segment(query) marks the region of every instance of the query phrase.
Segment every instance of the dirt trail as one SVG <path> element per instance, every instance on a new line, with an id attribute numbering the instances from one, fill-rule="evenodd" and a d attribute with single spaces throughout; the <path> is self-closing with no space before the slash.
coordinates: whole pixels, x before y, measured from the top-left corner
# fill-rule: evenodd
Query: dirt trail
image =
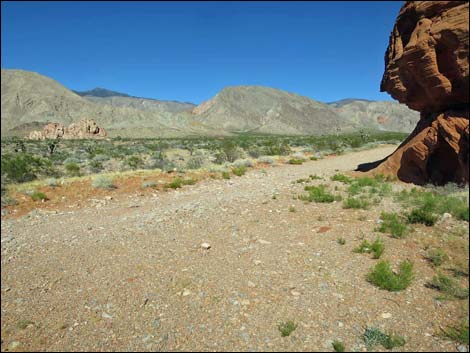
<path id="1" fill-rule="evenodd" d="M 283 165 L 263 170 L 250 170 L 245 176 L 224 180 L 209 180 L 175 191 L 156 193 L 152 196 L 129 195 L 127 199 L 111 200 L 68 211 L 35 211 L 21 218 L 2 220 L 1 321 L 2 350 L 133 350 L 259 350 L 318 351 L 331 350 L 331 341 L 341 339 L 349 350 L 365 350 L 362 335 L 366 326 L 371 325 L 400 333 L 408 339 L 403 350 L 455 350 L 455 344 L 435 337 L 436 323 L 442 323 L 454 303 L 440 303 L 432 299 L 432 291 L 423 285 L 433 274 L 427 265 L 417 257 L 418 249 L 413 239 L 384 239 L 386 246 L 384 257 L 394 264 L 406 258 L 413 258 L 421 275 L 406 291 L 395 293 L 380 290 L 365 281 L 366 274 L 376 261 L 365 255 L 352 253 L 352 249 L 358 245 L 362 234 L 372 234 L 380 212 L 379 208 L 367 211 L 342 209 L 341 204 L 305 204 L 291 196 L 302 192 L 302 185 L 291 182 L 313 174 L 328 177 L 339 171 L 353 170 L 359 163 L 377 160 L 391 153 L 396 148 L 388 146 L 305 163 L 299 166 Z M 281 337 L 277 324 L 291 319 L 299 326 L 289 337 Z M 205 241 L 212 246 L 207 251 L 200 247 Z M 347 242 L 342 246 L 336 242 L 342 236 Z M 296 212 L 288 211 L 294 205 Z"/>

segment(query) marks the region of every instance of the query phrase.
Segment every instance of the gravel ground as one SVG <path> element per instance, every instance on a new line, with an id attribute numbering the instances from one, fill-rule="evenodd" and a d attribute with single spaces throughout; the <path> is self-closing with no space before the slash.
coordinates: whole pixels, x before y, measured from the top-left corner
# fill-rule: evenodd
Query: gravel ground
<path id="1" fill-rule="evenodd" d="M 367 211 L 342 209 L 341 202 L 329 204 L 304 203 L 291 196 L 302 191 L 302 185 L 291 182 L 314 174 L 328 177 L 339 171 L 352 170 L 360 163 L 379 159 L 391 153 L 395 147 L 381 147 L 294 166 L 284 165 L 262 170 L 250 170 L 245 176 L 224 180 L 206 180 L 179 190 L 146 195 L 130 194 L 125 198 L 102 199 L 76 210 L 34 211 L 23 217 L 2 220 L 1 317 L 1 350 L 72 351 L 190 351 L 332 351 L 331 342 L 337 339 L 344 342 L 347 350 L 365 351 L 362 335 L 366 326 L 372 325 L 404 335 L 408 342 L 397 350 L 412 351 L 456 351 L 456 344 L 438 337 L 435 333 L 459 310 L 456 301 L 440 302 L 433 299 L 435 292 L 423 286 L 435 273 L 418 254 L 420 250 L 414 239 L 394 239 L 383 236 L 386 247 L 384 258 L 395 264 L 407 258 L 412 259 L 420 275 L 407 290 L 394 293 L 377 289 L 365 280 L 366 273 L 377 262 L 367 255 L 352 253 L 363 237 L 372 234 L 380 214 L 380 208 Z M 298 326 L 289 337 L 281 337 L 277 324 L 292 319 Z M 340 236 L 347 240 L 343 247 L 336 242 Z M 207 242 L 210 249 L 202 247 Z"/>

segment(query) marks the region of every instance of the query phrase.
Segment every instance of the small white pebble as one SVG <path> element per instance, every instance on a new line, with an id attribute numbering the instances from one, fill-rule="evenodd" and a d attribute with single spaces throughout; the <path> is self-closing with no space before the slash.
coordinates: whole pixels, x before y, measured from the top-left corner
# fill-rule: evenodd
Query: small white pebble
<path id="1" fill-rule="evenodd" d="M 210 249 L 211 247 L 211 245 L 210 244 L 205 242 L 206 243 L 202 243 L 201 245 L 201 249 L 202 248 L 206 250 Z"/>

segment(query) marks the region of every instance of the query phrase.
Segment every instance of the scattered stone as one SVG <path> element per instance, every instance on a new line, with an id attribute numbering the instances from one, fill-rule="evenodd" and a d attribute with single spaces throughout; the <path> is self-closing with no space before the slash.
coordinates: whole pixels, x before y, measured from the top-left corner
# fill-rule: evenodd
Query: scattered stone
<path id="1" fill-rule="evenodd" d="M 271 244 L 271 242 L 260 239 L 257 241 L 261 244 L 267 244 L 265 245 Z"/>
<path id="2" fill-rule="evenodd" d="M 318 233 L 324 233 L 332 229 L 332 228 L 327 226 L 323 226 L 319 228 Z"/>
<path id="3" fill-rule="evenodd" d="M 382 318 L 387 319 L 391 318 L 392 316 L 392 314 L 390 313 L 382 313 Z"/>
<path id="4" fill-rule="evenodd" d="M 442 218 L 443 220 L 452 218 L 452 215 L 448 213 L 444 213 L 442 216 Z"/>
<path id="5" fill-rule="evenodd" d="M 469 352 L 469 348 L 467 346 L 463 345 L 460 345 L 455 348 L 460 352 Z"/>
<path id="6" fill-rule="evenodd" d="M 182 296 L 189 296 L 191 293 L 189 290 L 185 289 L 182 293 Z"/>
<path id="7" fill-rule="evenodd" d="M 248 281 L 247 284 L 248 286 L 253 288 L 256 287 L 256 284 L 250 281 Z"/>
<path id="8" fill-rule="evenodd" d="M 206 243 L 202 243 L 201 245 L 201 249 L 202 248 L 206 250 L 210 249 L 211 247 L 211 245 L 210 244 L 205 242 Z"/>

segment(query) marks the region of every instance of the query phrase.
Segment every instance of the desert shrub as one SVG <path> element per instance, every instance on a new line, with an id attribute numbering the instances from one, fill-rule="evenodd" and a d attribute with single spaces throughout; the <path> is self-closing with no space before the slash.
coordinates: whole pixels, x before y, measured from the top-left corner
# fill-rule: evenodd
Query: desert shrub
<path id="1" fill-rule="evenodd" d="M 1 162 L 1 169 L 2 181 L 5 183 L 21 183 L 31 181 L 43 176 L 58 176 L 58 173 L 53 166 L 50 160 L 24 153 L 8 154 L 2 155 Z"/>
<path id="2" fill-rule="evenodd" d="M 248 159 L 240 159 L 238 160 L 237 160 L 232 164 L 236 167 L 253 167 L 253 161 Z"/>
<path id="3" fill-rule="evenodd" d="M 456 280 L 444 275 L 440 273 L 438 275 L 434 276 L 432 280 L 425 285 L 429 288 L 435 289 L 443 293 L 443 296 L 437 299 L 467 299 L 469 296 L 469 288 L 462 288 Z"/>
<path id="4" fill-rule="evenodd" d="M 405 339 L 401 336 L 393 334 L 386 334 L 382 332 L 378 328 L 374 327 L 367 327 L 363 335 L 363 339 L 368 351 L 372 350 L 376 346 L 380 344 L 387 349 L 391 349 L 402 346 L 406 343 Z"/>
<path id="5" fill-rule="evenodd" d="M 427 252 L 427 253 L 425 257 L 427 260 L 435 266 L 440 266 L 443 262 L 448 260 L 449 258 L 445 252 L 441 249 L 432 249 Z"/>
<path id="6" fill-rule="evenodd" d="M 469 344 L 469 322 L 468 318 L 464 318 L 466 319 L 461 320 L 459 324 L 443 329 L 443 336 L 452 340 L 468 346 Z"/>
<path id="7" fill-rule="evenodd" d="M 236 160 L 244 157 L 244 150 L 240 147 L 236 145 L 233 141 L 224 141 L 224 143 L 222 143 L 222 150 L 225 155 L 226 161 L 233 163 Z"/>
<path id="8" fill-rule="evenodd" d="M 260 157 L 262 152 L 259 148 L 255 147 L 256 148 L 250 148 L 248 151 L 248 155 L 253 158 L 258 158 Z"/>
<path id="9" fill-rule="evenodd" d="M 108 155 L 104 154 L 98 154 L 93 157 L 93 161 L 103 162 L 108 160 L 111 158 Z"/>
<path id="10" fill-rule="evenodd" d="M 219 165 L 224 163 L 228 161 L 227 156 L 224 151 L 219 151 L 215 153 L 214 157 L 214 161 L 212 161 L 216 164 L 220 164 Z"/>
<path id="11" fill-rule="evenodd" d="M 438 215 L 442 215 L 444 213 L 448 213 L 460 220 L 469 221 L 469 207 L 468 196 L 458 196 L 446 195 L 440 188 L 438 193 L 434 189 L 430 191 L 420 191 L 414 188 L 410 191 L 403 191 L 395 195 L 395 199 L 405 205 L 413 208 L 409 215 L 409 219 L 410 223 L 422 223 L 428 225 L 432 225 L 438 220 Z"/>
<path id="12" fill-rule="evenodd" d="M 236 167 L 232 168 L 232 172 L 237 176 L 241 176 L 245 174 L 247 170 L 246 167 L 242 166 L 238 166 L 240 167 Z"/>
<path id="13" fill-rule="evenodd" d="M 306 161 L 303 159 L 299 159 L 291 158 L 293 159 L 289 159 L 288 163 L 294 165 L 300 165 L 304 163 Z"/>
<path id="14" fill-rule="evenodd" d="M 107 189 L 111 189 L 116 188 L 116 187 L 113 182 L 113 180 L 109 177 L 101 175 L 94 178 L 92 182 L 92 187 L 97 188 Z"/>
<path id="15" fill-rule="evenodd" d="M 383 241 L 379 238 L 377 238 L 372 244 L 365 240 L 360 244 L 360 246 L 354 249 L 354 252 L 361 253 L 371 253 L 373 254 L 373 258 L 376 259 L 380 258 L 383 252 L 385 247 Z"/>
<path id="16" fill-rule="evenodd" d="M 222 174 L 222 178 L 225 179 L 230 179 L 230 173 L 228 171 L 224 171 L 220 174 Z"/>
<path id="17" fill-rule="evenodd" d="M 317 186 L 305 186 L 304 190 L 308 191 L 308 195 L 303 195 L 299 196 L 299 199 L 306 201 L 312 202 L 313 201 L 320 203 L 329 203 L 341 199 L 340 196 L 334 195 L 328 192 L 325 185 L 321 185 Z"/>
<path id="18" fill-rule="evenodd" d="M 59 186 L 59 184 L 57 180 L 58 179 L 53 178 L 50 178 L 46 179 L 44 183 L 48 186 L 55 187 Z"/>
<path id="19" fill-rule="evenodd" d="M 133 155 L 126 158 L 125 163 L 127 166 L 134 170 L 134 169 L 138 169 L 143 167 L 144 165 L 144 163 L 141 157 L 136 155 Z"/>
<path id="20" fill-rule="evenodd" d="M 266 156 L 261 156 L 258 160 L 259 162 L 268 164 L 272 164 L 274 163 L 274 159 L 272 157 Z"/>
<path id="21" fill-rule="evenodd" d="M 89 161 L 88 165 L 91 171 L 95 173 L 102 171 L 104 168 L 103 164 L 99 161 L 94 159 Z"/>
<path id="22" fill-rule="evenodd" d="M 158 155 L 153 155 L 150 161 L 149 169 L 160 169 L 164 171 L 170 171 L 175 169 L 176 167 L 175 163 L 167 158 L 164 154 L 160 153 L 156 154 Z"/>
<path id="23" fill-rule="evenodd" d="M 353 179 L 349 177 L 342 174 L 336 174 L 330 178 L 332 179 L 330 180 L 335 181 L 339 181 L 346 184 L 350 184 L 353 180 Z"/>
<path id="24" fill-rule="evenodd" d="M 278 330 L 281 332 L 281 336 L 283 337 L 287 337 L 288 336 L 297 328 L 297 323 L 296 325 L 293 321 L 289 320 L 290 321 L 280 323 L 278 326 Z"/>
<path id="25" fill-rule="evenodd" d="M 343 208 L 348 209 L 367 209 L 370 207 L 370 203 L 367 199 L 363 198 L 348 197 L 343 203 Z"/>
<path id="26" fill-rule="evenodd" d="M 333 341 L 332 345 L 335 352 L 344 352 L 345 350 L 344 342 L 343 344 L 341 341 L 336 340 L 334 341 Z"/>
<path id="27" fill-rule="evenodd" d="M 44 200 L 48 200 L 48 198 L 45 193 L 37 191 L 33 191 L 30 195 L 31 199 L 35 201 Z"/>
<path id="28" fill-rule="evenodd" d="M 80 174 L 80 167 L 78 164 L 70 162 L 70 163 L 65 164 L 65 168 L 68 176 L 79 176 Z"/>
<path id="29" fill-rule="evenodd" d="M 411 262 L 407 261 L 400 263 L 398 273 L 394 273 L 391 268 L 389 263 L 386 261 L 381 261 L 374 267 L 367 277 L 368 281 L 373 284 L 382 289 L 385 289 L 389 291 L 399 291 L 404 289 L 408 287 L 411 283 L 413 279 L 413 266 Z"/>
<path id="30" fill-rule="evenodd" d="M 190 157 L 186 165 L 187 168 L 190 169 L 197 169 L 202 168 L 206 161 L 206 158 L 202 155 L 194 155 Z"/>
<path id="31" fill-rule="evenodd" d="M 377 231 L 384 233 L 389 233 L 395 238 L 403 238 L 406 234 L 407 230 L 407 226 L 401 222 L 400 218 L 396 213 L 392 213 L 382 212 L 381 215 L 382 222 Z"/>

